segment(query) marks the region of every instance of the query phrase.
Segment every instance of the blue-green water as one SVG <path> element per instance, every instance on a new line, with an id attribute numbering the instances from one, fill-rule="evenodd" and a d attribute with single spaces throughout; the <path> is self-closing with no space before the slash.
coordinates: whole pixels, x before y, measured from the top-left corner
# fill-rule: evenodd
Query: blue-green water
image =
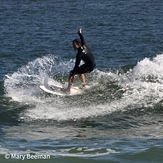
<path id="1" fill-rule="evenodd" d="M 118 163 L 159 163 L 163 162 L 163 73 L 163 2 L 156 0 L 107 1 L 95 0 L 82 1 L 64 0 L 49 0 L 45 1 L 29 0 L 22 1 L 8 0 L 9 1 L 0 0 L 0 7 L 0 91 L 0 162 L 28 162 L 84 163 Z M 96 59 L 97 67 L 92 73 L 86 75 L 88 85 L 92 85 L 92 88 L 81 95 L 65 97 L 57 97 L 46 94 L 39 89 L 39 85 L 43 83 L 46 77 L 52 82 L 66 82 L 69 72 L 74 66 L 76 51 L 73 50 L 71 41 L 77 37 L 77 31 L 79 27 L 83 27 L 83 34 L 88 45 Z M 74 85 L 79 85 L 79 79 L 75 78 Z"/>

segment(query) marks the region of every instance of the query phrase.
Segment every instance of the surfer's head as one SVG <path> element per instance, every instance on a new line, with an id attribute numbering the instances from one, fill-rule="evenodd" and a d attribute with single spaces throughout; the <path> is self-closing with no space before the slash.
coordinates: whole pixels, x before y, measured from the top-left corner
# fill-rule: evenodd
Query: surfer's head
<path id="1" fill-rule="evenodd" d="M 72 43 L 74 49 L 77 49 L 81 47 L 81 42 L 79 38 L 77 38 L 73 40 Z"/>

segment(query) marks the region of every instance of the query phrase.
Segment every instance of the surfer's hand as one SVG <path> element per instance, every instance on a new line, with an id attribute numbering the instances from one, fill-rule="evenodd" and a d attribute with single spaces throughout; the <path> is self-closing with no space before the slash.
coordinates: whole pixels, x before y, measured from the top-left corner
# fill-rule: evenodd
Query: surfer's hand
<path id="1" fill-rule="evenodd" d="M 82 32 L 82 28 L 79 28 L 78 33 L 79 34 L 83 33 Z"/>
<path id="2" fill-rule="evenodd" d="M 70 76 L 73 76 L 73 70 L 70 71 Z"/>

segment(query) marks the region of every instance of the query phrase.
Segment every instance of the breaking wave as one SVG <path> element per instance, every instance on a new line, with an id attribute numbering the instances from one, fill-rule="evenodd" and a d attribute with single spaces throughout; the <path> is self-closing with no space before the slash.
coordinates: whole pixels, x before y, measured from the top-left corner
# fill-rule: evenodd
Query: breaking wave
<path id="1" fill-rule="evenodd" d="M 63 61 L 56 56 L 50 55 L 44 56 L 33 61 L 22 67 L 16 72 L 12 74 L 7 74 L 4 80 L 4 84 L 6 95 L 10 97 L 15 101 L 29 105 L 33 105 L 20 114 L 20 119 L 29 120 L 36 120 L 43 119 L 48 120 L 50 119 L 59 121 L 62 120 L 73 120 L 98 116 L 104 116 L 119 111 L 133 110 L 134 109 L 141 108 L 145 109 L 150 107 L 153 108 L 158 104 L 162 106 L 163 92 L 163 54 L 160 54 L 153 58 L 154 59 L 145 58 L 137 63 L 133 68 L 130 68 L 126 71 L 121 70 L 103 71 L 96 69 L 91 73 L 86 75 L 87 77 L 87 83 L 92 86 L 90 90 L 81 95 L 63 97 L 59 97 L 46 94 L 39 88 L 40 84 L 43 84 L 45 79 L 47 79 L 52 82 L 61 82 L 63 85 L 66 81 L 68 76 L 68 72 L 73 68 L 74 60 L 67 61 Z M 76 77 L 74 85 L 79 85 L 80 81 Z"/>

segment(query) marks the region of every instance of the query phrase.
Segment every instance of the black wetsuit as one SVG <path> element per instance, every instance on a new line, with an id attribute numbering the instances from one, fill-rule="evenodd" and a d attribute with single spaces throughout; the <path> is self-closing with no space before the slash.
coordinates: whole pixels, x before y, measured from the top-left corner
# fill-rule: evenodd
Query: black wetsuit
<path id="1" fill-rule="evenodd" d="M 95 69 L 96 63 L 95 65 L 95 60 L 91 52 L 88 48 L 86 44 L 85 45 L 84 36 L 83 38 L 82 34 L 79 33 L 80 38 L 81 42 L 81 46 L 82 47 L 78 48 L 78 52 L 76 56 L 76 62 L 74 68 L 71 72 L 70 75 L 73 76 L 76 74 L 82 74 L 87 73 L 93 71 L 94 67 Z M 79 65 L 81 61 L 82 59 L 85 63 L 79 67 Z"/>

